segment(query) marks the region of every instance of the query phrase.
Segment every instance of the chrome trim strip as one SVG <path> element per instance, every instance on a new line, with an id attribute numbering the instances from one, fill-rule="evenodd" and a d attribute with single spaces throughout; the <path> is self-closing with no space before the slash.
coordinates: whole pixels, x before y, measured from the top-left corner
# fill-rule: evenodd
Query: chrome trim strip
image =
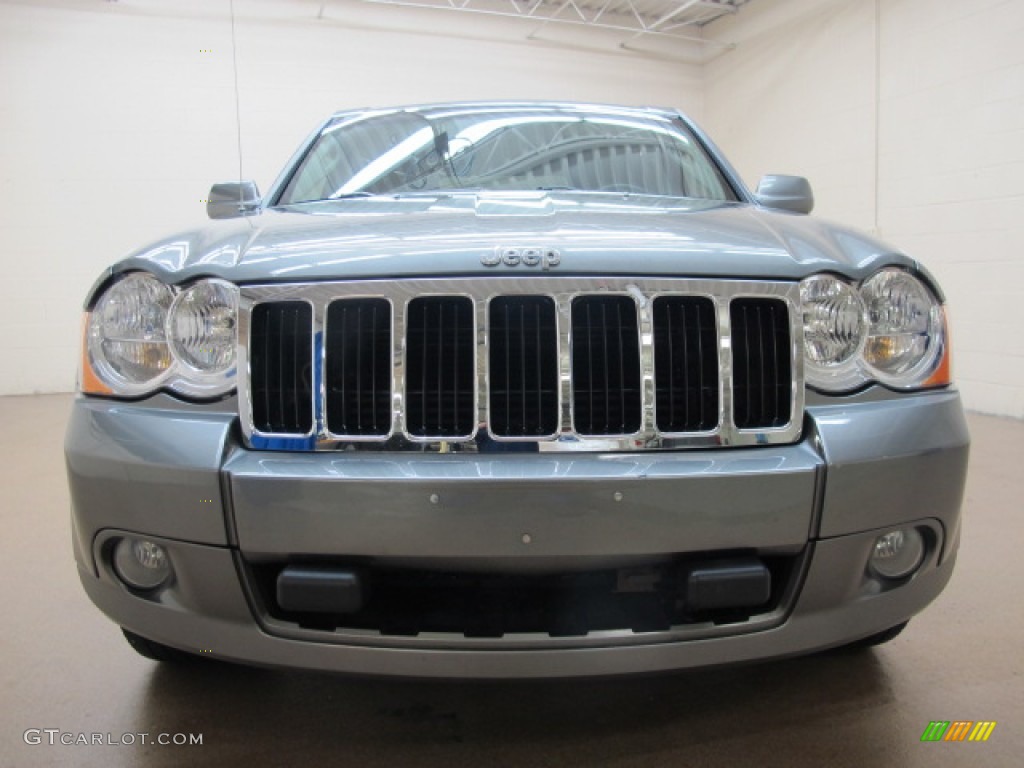
<path id="1" fill-rule="evenodd" d="M 798 283 L 779 281 L 617 277 L 565 277 L 532 274 L 524 276 L 489 276 L 482 278 L 434 278 L 395 280 L 371 280 L 242 286 L 239 313 L 239 408 L 242 431 L 250 446 L 255 438 L 307 440 L 314 435 L 264 434 L 253 428 L 249 384 L 249 342 L 252 308 L 262 302 L 297 300 L 312 304 L 314 320 L 314 351 L 317 337 L 322 339 L 328 303 L 342 298 L 384 298 L 392 305 L 393 378 L 392 382 L 393 424 L 388 438 L 331 434 L 326 429 L 326 396 L 323 379 L 324 359 L 320 360 L 315 384 L 315 450 L 336 450 L 368 443 L 383 445 L 388 439 L 401 438 L 412 450 L 477 451 L 477 434 L 486 430 L 488 399 L 488 308 L 491 298 L 506 295 L 545 295 L 555 300 L 559 350 L 559 387 L 560 433 L 543 439 L 487 436 L 490 442 L 536 443 L 541 451 L 626 451 L 790 443 L 800 439 L 804 406 L 802 335 Z M 413 437 L 406 432 L 404 420 L 406 307 L 411 299 L 430 296 L 464 296 L 474 301 L 475 369 L 477 373 L 474 408 L 478 422 L 472 434 L 456 437 Z M 571 304 L 575 297 L 598 294 L 632 296 L 638 307 L 642 395 L 642 429 L 634 435 L 579 436 L 573 429 L 572 402 Z M 690 433 L 662 433 L 657 430 L 654 370 L 653 301 L 657 296 L 706 296 L 715 303 L 719 351 L 719 420 L 715 430 Z M 749 430 L 737 429 L 733 420 L 730 302 L 738 298 L 775 298 L 784 301 L 789 309 L 791 348 L 791 419 L 783 427 Z"/>
<path id="2" fill-rule="evenodd" d="M 713 298 L 718 321 L 719 359 L 720 414 L 718 434 L 723 445 L 733 444 L 738 435 L 733 419 L 733 386 L 734 380 L 732 367 L 731 330 L 731 318 L 729 307 L 732 296 L 724 297 L 716 294 Z"/>

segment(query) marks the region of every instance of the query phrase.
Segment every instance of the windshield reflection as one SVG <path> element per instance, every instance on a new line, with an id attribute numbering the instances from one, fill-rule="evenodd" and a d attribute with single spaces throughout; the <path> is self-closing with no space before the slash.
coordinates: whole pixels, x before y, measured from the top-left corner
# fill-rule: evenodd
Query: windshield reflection
<path id="1" fill-rule="evenodd" d="M 594 108 L 496 106 L 488 109 L 468 108 L 463 111 L 425 108 L 371 112 L 340 117 L 325 128 L 302 159 L 275 203 L 281 205 L 353 197 L 456 191 L 485 191 L 565 190 L 679 197 L 724 201 L 737 199 L 721 172 L 681 123 L 642 113 L 602 112 Z"/>

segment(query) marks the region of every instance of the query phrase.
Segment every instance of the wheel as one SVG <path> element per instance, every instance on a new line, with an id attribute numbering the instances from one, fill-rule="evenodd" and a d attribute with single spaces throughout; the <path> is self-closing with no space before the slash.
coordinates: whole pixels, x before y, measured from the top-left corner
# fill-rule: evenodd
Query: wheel
<path id="1" fill-rule="evenodd" d="M 122 627 L 122 631 L 126 640 L 137 653 L 146 658 L 157 661 L 166 662 L 179 662 L 194 659 L 193 655 L 148 639 L 140 636 Z"/>
<path id="2" fill-rule="evenodd" d="M 843 648 L 853 650 L 871 648 L 885 643 L 897 637 L 905 628 L 910 621 L 905 621 L 892 627 L 849 644 Z"/>

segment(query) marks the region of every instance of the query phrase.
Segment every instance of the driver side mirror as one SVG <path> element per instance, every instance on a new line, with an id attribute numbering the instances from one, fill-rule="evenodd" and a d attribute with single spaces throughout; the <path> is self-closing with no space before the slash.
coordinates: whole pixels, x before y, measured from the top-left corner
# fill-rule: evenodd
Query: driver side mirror
<path id="1" fill-rule="evenodd" d="M 259 208 L 260 198 L 258 187 L 254 181 L 240 181 L 238 182 L 227 182 L 214 184 L 211 188 L 207 201 L 207 213 L 210 219 L 223 219 L 234 218 L 251 214 Z"/>
<path id="2" fill-rule="evenodd" d="M 814 205 L 813 193 L 809 182 L 805 177 L 785 175 L 766 175 L 761 179 L 755 195 L 758 203 L 765 207 L 806 214 L 810 213 Z"/>

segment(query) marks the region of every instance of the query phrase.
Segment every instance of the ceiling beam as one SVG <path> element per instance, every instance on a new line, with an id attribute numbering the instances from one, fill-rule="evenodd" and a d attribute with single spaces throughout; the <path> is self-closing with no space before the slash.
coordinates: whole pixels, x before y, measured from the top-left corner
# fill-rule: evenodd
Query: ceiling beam
<path id="1" fill-rule="evenodd" d="M 513 0 L 507 5 L 501 0 L 354 0 L 369 4 L 428 10 L 440 10 L 465 14 L 472 13 L 490 17 L 517 19 L 534 22 L 535 28 L 526 35 L 526 39 L 535 40 L 548 25 L 574 26 L 630 35 L 618 47 L 633 53 L 647 55 L 661 55 L 656 52 L 633 47 L 628 44 L 640 38 L 653 38 L 691 43 L 703 49 L 730 50 L 734 45 L 678 31 L 706 18 L 705 13 L 694 19 L 680 18 L 683 14 L 693 9 L 719 9 L 723 12 L 736 11 L 734 6 L 709 0 L 681 0 L 678 6 L 653 21 L 647 21 L 634 0 L 624 0 L 629 12 L 611 10 L 615 0 L 606 0 L 598 7 L 595 2 L 584 8 L 585 0 Z"/>

